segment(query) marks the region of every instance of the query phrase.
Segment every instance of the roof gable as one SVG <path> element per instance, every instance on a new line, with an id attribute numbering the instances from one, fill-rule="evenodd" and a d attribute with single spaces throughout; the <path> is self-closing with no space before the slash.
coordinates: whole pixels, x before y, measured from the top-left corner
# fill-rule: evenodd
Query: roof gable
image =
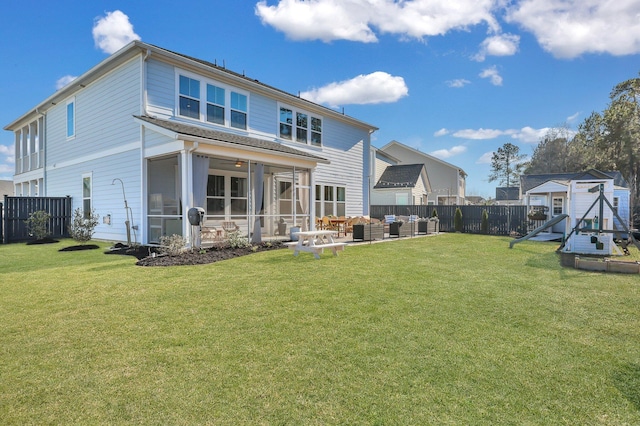
<path id="1" fill-rule="evenodd" d="M 455 169 L 462 173 L 466 177 L 467 175 L 465 171 L 461 168 L 438 158 L 401 143 L 395 140 L 392 140 L 381 148 L 380 149 L 382 152 L 395 145 L 413 154 L 419 155 L 432 161 L 434 161 Z"/>
<path id="2" fill-rule="evenodd" d="M 411 188 L 415 187 L 424 169 L 424 164 L 411 164 L 409 165 L 392 165 L 387 167 L 382 174 L 379 180 L 374 187 L 376 189 L 401 188 Z"/>

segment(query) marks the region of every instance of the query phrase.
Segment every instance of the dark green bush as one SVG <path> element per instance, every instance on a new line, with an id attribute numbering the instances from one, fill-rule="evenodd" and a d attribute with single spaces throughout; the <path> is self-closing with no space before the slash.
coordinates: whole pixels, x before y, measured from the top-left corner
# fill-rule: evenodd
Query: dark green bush
<path id="1" fill-rule="evenodd" d="M 484 234 L 488 234 L 488 220 L 489 218 L 487 210 L 486 209 L 482 211 L 481 226 L 481 232 Z"/>
<path id="2" fill-rule="evenodd" d="M 460 208 L 458 207 L 455 212 L 454 221 L 454 228 L 456 232 L 463 232 L 463 221 L 462 212 Z"/>

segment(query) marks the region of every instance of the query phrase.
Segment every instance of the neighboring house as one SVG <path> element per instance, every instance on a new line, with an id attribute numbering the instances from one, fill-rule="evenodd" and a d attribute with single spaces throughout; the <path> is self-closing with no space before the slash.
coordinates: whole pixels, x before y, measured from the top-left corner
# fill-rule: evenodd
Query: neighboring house
<path id="1" fill-rule="evenodd" d="M 467 195 L 465 198 L 466 205 L 484 205 L 488 202 L 481 196 L 473 196 Z"/>
<path id="2" fill-rule="evenodd" d="M 600 183 L 606 183 L 610 191 L 607 198 L 624 222 L 625 226 L 629 228 L 630 220 L 630 191 L 627 183 L 619 172 L 603 172 L 593 169 L 584 172 L 529 175 L 522 175 L 520 189 L 523 204 L 532 209 L 537 209 L 547 214 L 548 219 L 563 214 L 575 215 L 577 211 L 571 211 L 570 189 L 578 183 L 592 187 Z M 568 225 L 566 221 L 562 221 L 546 232 L 561 233 L 568 232 L 567 226 L 575 226 L 575 223 Z M 623 229 L 618 220 L 611 215 L 613 222 L 618 229 Z M 608 229 L 612 229 L 610 220 Z"/>
<path id="3" fill-rule="evenodd" d="M 404 165 L 390 165 L 386 167 L 375 185 L 371 194 L 371 203 L 378 205 L 422 205 L 427 204 L 427 198 L 428 194 L 431 190 L 425 168 L 424 164 L 408 164 Z"/>
<path id="4" fill-rule="evenodd" d="M 13 181 L 9 180 L 0 180 L 0 202 L 3 202 L 5 194 L 7 196 L 13 196 L 14 194 L 14 186 Z"/>
<path id="5" fill-rule="evenodd" d="M 219 228 L 231 221 L 255 240 L 277 233 L 279 222 L 312 228 L 315 216 L 368 214 L 368 178 L 370 174 L 370 138 L 376 127 L 287 93 L 214 64 L 144 43 L 135 41 L 109 57 L 5 127 L 15 134 L 16 170 L 14 180 L 17 195 L 72 196 L 74 209 L 79 207 L 86 213 L 93 210 L 102 217 L 94 235 L 98 239 L 124 241 L 129 213 L 136 243 L 157 243 L 162 235 L 180 234 L 188 238 L 192 230 L 186 215 L 191 207 L 202 207 L 205 211 L 205 226 Z"/>
<path id="6" fill-rule="evenodd" d="M 424 164 L 429 183 L 431 188 L 428 194 L 426 204 L 441 205 L 465 205 L 466 178 L 467 174 L 460 168 L 430 155 L 419 151 L 394 140 L 390 142 L 378 150 L 399 165 L 408 164 Z M 375 163 L 377 168 L 379 163 Z"/>

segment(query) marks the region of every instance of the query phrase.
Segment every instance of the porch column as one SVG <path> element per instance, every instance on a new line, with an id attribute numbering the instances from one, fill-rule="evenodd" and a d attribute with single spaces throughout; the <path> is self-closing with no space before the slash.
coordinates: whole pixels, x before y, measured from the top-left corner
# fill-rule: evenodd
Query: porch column
<path id="1" fill-rule="evenodd" d="M 313 169 L 309 169 L 309 186 L 310 184 L 309 193 L 309 199 L 310 205 L 309 209 L 310 213 L 310 230 L 315 230 L 316 220 L 315 202 L 316 198 L 315 193 L 316 188 L 315 181 L 315 168 L 311 168 Z"/>
<path id="2" fill-rule="evenodd" d="M 180 162 L 179 162 L 181 181 L 181 188 L 182 218 L 182 226 L 183 236 L 187 241 L 191 241 L 191 227 L 188 222 L 187 215 L 188 210 L 193 204 L 193 183 L 190 177 L 192 168 L 191 150 L 184 149 L 180 151 Z"/>

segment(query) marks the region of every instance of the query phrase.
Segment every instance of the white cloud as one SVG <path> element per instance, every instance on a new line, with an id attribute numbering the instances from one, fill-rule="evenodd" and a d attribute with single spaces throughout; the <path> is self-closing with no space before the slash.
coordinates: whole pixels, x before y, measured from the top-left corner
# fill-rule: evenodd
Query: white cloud
<path id="1" fill-rule="evenodd" d="M 465 129 L 454 132 L 453 136 L 458 138 L 462 138 L 476 140 L 481 140 L 494 139 L 505 134 L 505 132 L 501 130 L 489 129 L 485 129 L 482 128 L 478 129 Z"/>
<path id="2" fill-rule="evenodd" d="M 466 85 L 472 83 L 468 80 L 464 79 L 455 79 L 453 80 L 449 80 L 445 83 L 450 87 L 455 88 L 461 88 L 465 86 Z"/>
<path id="3" fill-rule="evenodd" d="M 492 67 L 484 69 L 479 75 L 482 78 L 489 78 L 492 84 L 496 86 L 501 86 L 504 79 L 500 76 L 496 66 L 492 66 Z"/>
<path id="4" fill-rule="evenodd" d="M 442 128 L 434 133 L 434 136 L 437 137 L 443 136 L 449 134 L 450 132 L 448 129 L 444 128 Z"/>
<path id="5" fill-rule="evenodd" d="M 576 112 L 576 113 L 570 116 L 566 119 L 568 123 L 571 123 L 575 121 L 581 114 L 581 112 Z"/>
<path id="6" fill-rule="evenodd" d="M 598 0 L 522 0 L 507 10 L 506 21 L 517 23 L 534 34 L 541 46 L 557 58 L 573 58 L 585 53 L 606 53 L 614 55 L 626 55 L 640 53 L 640 2 L 633 0 L 608 1 Z"/>
<path id="7" fill-rule="evenodd" d="M 366 75 L 360 75 L 352 79 L 329 84 L 323 87 L 314 89 L 300 93 L 300 97 L 316 103 L 328 105 L 332 107 L 336 107 L 340 105 L 355 104 L 372 104 L 396 102 L 401 98 L 408 95 L 408 89 L 403 78 L 379 71 Z"/>
<path id="8" fill-rule="evenodd" d="M 129 21 L 129 17 L 119 10 L 106 13 L 106 17 L 96 18 L 92 31 L 95 45 L 104 52 L 108 54 L 112 54 L 132 41 L 136 40 L 140 40 L 140 36 L 134 32 L 133 26 Z"/>
<path id="9" fill-rule="evenodd" d="M 480 62 L 485 60 L 486 56 L 509 56 L 513 55 L 518 51 L 520 36 L 511 34 L 500 34 L 486 38 L 481 45 L 479 53 L 472 58 Z"/>
<path id="10" fill-rule="evenodd" d="M 549 128 L 536 129 L 526 126 L 519 130 L 509 130 L 505 132 L 511 135 L 512 138 L 520 141 L 526 143 L 538 143 L 546 134 L 549 130 Z"/>
<path id="11" fill-rule="evenodd" d="M 504 130 L 494 129 L 465 129 L 454 132 L 452 136 L 459 138 L 478 140 L 485 140 L 494 139 L 503 136 L 509 136 L 512 138 L 524 143 L 537 143 L 545 136 L 550 129 L 546 127 L 540 129 L 536 129 L 526 126 L 520 129 L 508 129 Z"/>
<path id="12" fill-rule="evenodd" d="M 348 40 L 369 43 L 378 41 L 374 28 L 380 33 L 396 34 L 403 38 L 421 39 L 427 36 L 443 35 L 452 30 L 464 30 L 471 26 L 486 23 L 493 32 L 500 28 L 492 13 L 496 0 L 450 0 L 445 2 L 429 0 L 407 0 L 403 1 L 387 0 L 280 0 L 277 5 L 269 6 L 265 0 L 261 0 L 256 5 L 255 11 L 264 24 L 272 26 L 294 40 L 321 40 L 325 42 L 336 40 Z"/>
<path id="13" fill-rule="evenodd" d="M 0 179 L 11 179 L 15 171 L 15 149 L 14 145 L 0 145 L 0 156 L 5 156 L 4 161 L 0 162 Z"/>
<path id="14" fill-rule="evenodd" d="M 13 158 L 15 154 L 15 146 L 11 145 L 11 146 L 4 145 L 0 145 L 0 153 L 1 155 L 5 155 L 10 157 Z"/>
<path id="15" fill-rule="evenodd" d="M 491 164 L 492 156 L 493 158 L 494 151 L 491 151 L 484 153 L 482 156 L 477 159 L 475 163 L 478 164 Z"/>
<path id="16" fill-rule="evenodd" d="M 56 82 L 56 90 L 60 90 L 61 89 L 70 83 L 77 78 L 77 76 L 67 75 L 66 76 L 59 78 Z"/>
<path id="17" fill-rule="evenodd" d="M 460 145 L 459 146 L 455 146 L 449 149 L 442 149 L 431 152 L 430 155 L 442 159 L 446 159 L 463 153 L 467 151 L 467 147 Z"/>

